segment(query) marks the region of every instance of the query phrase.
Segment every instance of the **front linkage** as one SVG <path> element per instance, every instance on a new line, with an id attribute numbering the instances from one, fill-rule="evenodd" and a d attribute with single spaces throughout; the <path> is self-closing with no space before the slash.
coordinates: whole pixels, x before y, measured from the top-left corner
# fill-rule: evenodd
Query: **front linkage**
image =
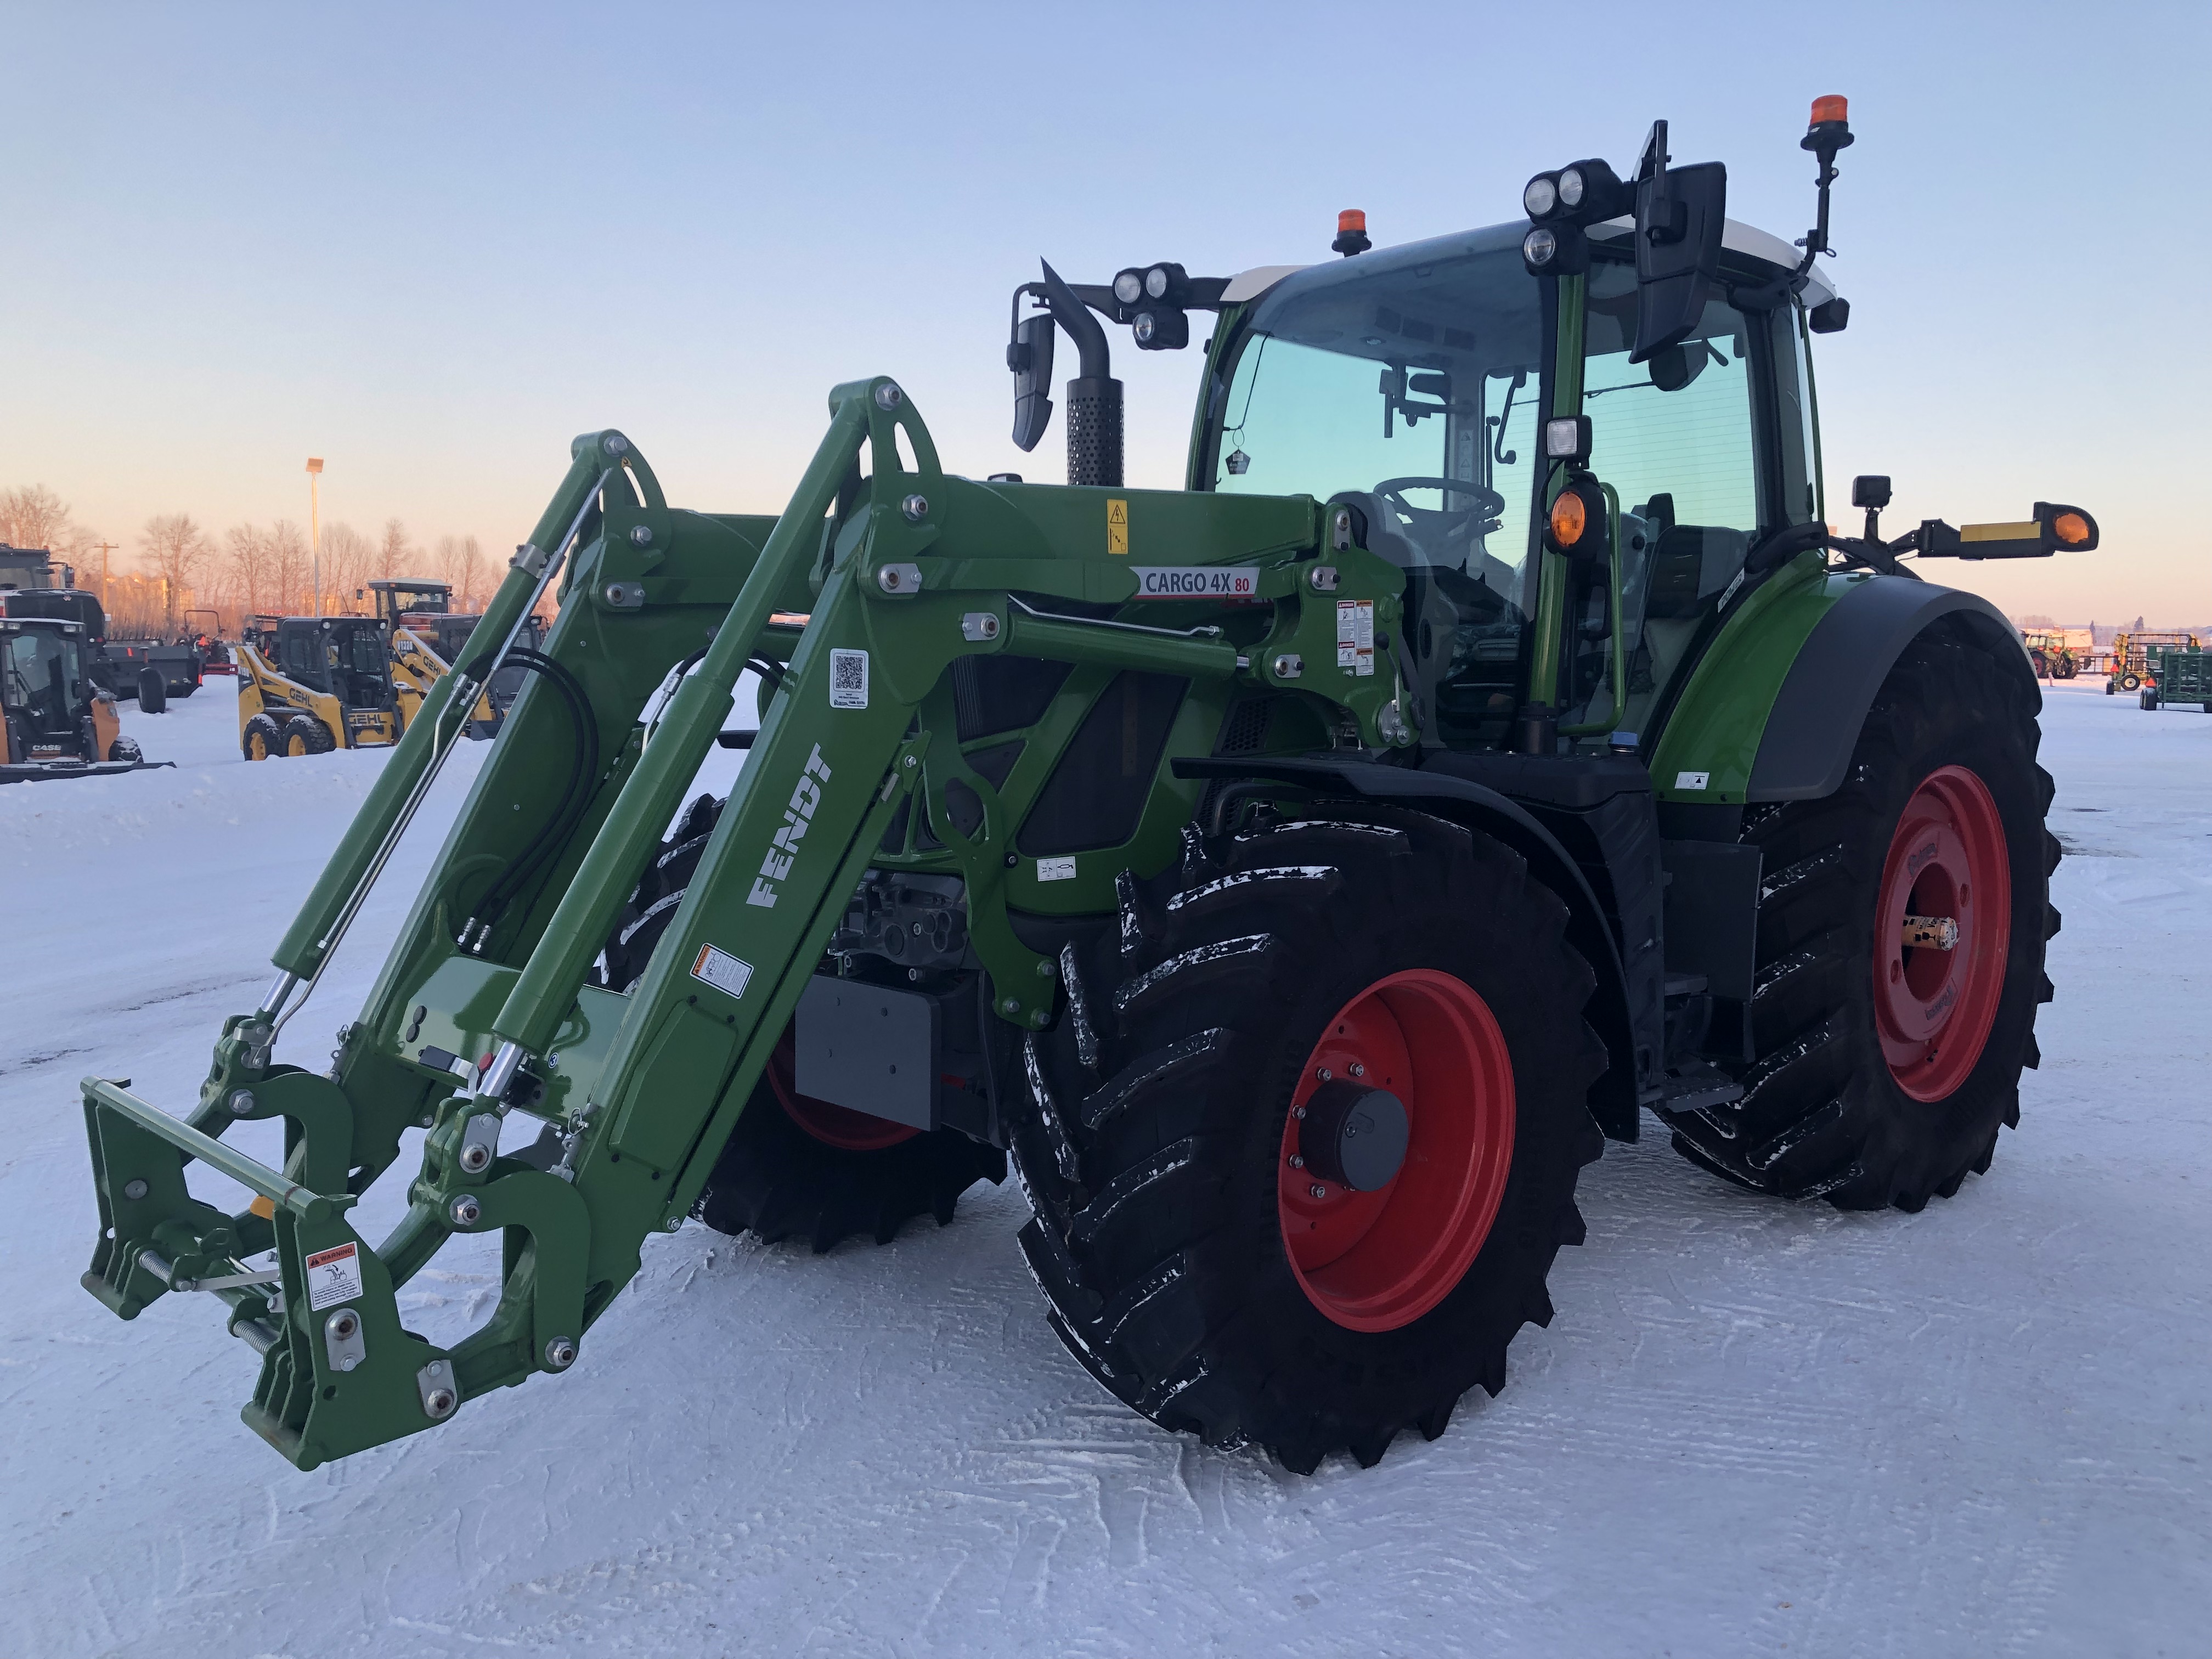
<path id="1" fill-rule="evenodd" d="M 956 657 L 1005 653 L 1305 696 L 1344 738 L 1373 751 L 1411 744 L 1410 702 L 1383 653 L 1341 652 L 1340 615 L 1386 632 L 1398 623 L 1397 572 L 1352 544 L 1349 520 L 1304 499 L 987 486 L 943 475 L 926 428 L 897 386 L 880 378 L 835 389 L 830 429 L 779 520 L 672 513 L 648 467 L 616 432 L 578 439 L 569 474 L 475 631 L 460 670 L 437 682 L 274 958 L 281 976 L 258 1010 L 228 1020 L 196 1111 L 181 1121 L 104 1079 L 82 1085 L 101 1224 L 86 1287 L 125 1319 L 170 1291 L 210 1291 L 263 1361 L 246 1420 L 302 1469 L 423 1429 L 484 1391 L 574 1364 L 583 1333 L 637 1269 L 643 1236 L 682 1224 L 895 813 L 918 792 L 965 878 L 971 933 L 1001 1020 L 1035 1030 L 1054 1018 L 1057 965 L 1018 940 L 1006 913 L 1014 827 L 999 794 L 924 710 Z M 305 999 L 534 602 L 566 562 L 565 605 L 525 691 L 329 1077 L 272 1062 L 276 1031 Z M 727 716 L 749 659 L 774 669 L 776 687 L 731 799 L 643 978 L 626 997 L 587 983 L 593 960 Z M 503 1295 L 489 1322 L 450 1350 L 404 1329 L 394 1295 L 454 1232 L 503 1234 Z M 348 1218 L 413 1127 L 428 1130 L 404 1221 L 373 1248 Z M 1251 601 L 1223 627 L 1147 628 L 1097 618 L 1146 583 L 1216 603 L 1222 592 Z M 283 1119 L 283 1169 L 240 1155 L 217 1138 L 232 1121 Z M 191 1197 L 184 1166 L 196 1158 L 256 1194 L 234 1215 Z M 1130 522 L 1155 524 L 1179 565 L 1140 574 L 1128 556 Z M 503 1122 L 518 1110 L 543 1127 L 536 1144 L 503 1153 Z M 674 665 L 688 670 L 648 731 L 640 711 Z M 944 811 L 948 784 L 981 811 Z M 273 1272 L 245 1261 L 274 1249 Z"/>

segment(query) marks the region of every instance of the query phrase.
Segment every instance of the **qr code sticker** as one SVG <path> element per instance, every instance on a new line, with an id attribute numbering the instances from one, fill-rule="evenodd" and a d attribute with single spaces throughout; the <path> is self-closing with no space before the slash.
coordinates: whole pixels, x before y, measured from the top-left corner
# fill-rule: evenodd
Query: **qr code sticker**
<path id="1" fill-rule="evenodd" d="M 830 704 L 834 709 L 866 709 L 868 706 L 868 653 L 858 650 L 832 649 Z"/>

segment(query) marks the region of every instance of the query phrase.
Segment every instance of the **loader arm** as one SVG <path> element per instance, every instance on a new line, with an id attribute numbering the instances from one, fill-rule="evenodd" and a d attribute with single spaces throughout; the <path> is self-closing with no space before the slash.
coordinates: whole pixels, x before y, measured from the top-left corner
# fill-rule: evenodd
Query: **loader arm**
<path id="1" fill-rule="evenodd" d="M 263 1362 L 246 1420 L 301 1468 L 431 1426 L 474 1396 L 574 1363 L 583 1334 L 636 1270 L 646 1234 L 682 1225 L 895 814 L 917 793 L 967 884 L 973 935 L 998 1019 L 1025 1030 L 1048 1024 L 1059 1006 L 1055 962 L 1024 944 L 1007 917 L 1019 774 L 1001 790 L 968 763 L 951 732 L 945 678 L 956 658 L 1007 652 L 1091 672 L 1170 674 L 1206 692 L 1216 716 L 1237 688 L 1306 698 L 1320 729 L 1376 750 L 1410 743 L 1395 675 L 1339 653 L 1343 605 L 1395 625 L 1400 579 L 1310 499 L 989 487 L 944 475 L 925 426 L 896 384 L 878 379 L 836 388 L 830 430 L 783 515 L 773 521 L 675 512 L 621 434 L 591 434 L 463 654 L 488 679 L 556 569 L 563 579 L 560 615 L 327 1078 L 271 1062 L 276 1028 L 302 1004 L 428 787 L 481 687 L 465 670 L 439 676 L 274 959 L 282 975 L 259 1008 L 227 1021 L 196 1111 L 180 1121 L 106 1079 L 82 1085 L 102 1228 L 85 1286 L 126 1319 L 170 1291 L 210 1291 Z M 591 983 L 592 963 L 729 714 L 748 661 L 770 665 L 776 681 L 738 781 L 643 978 L 625 996 Z M 453 1233 L 496 1230 L 504 1235 L 502 1297 L 483 1328 L 447 1348 L 404 1329 L 394 1294 Z M 348 1218 L 416 1127 L 428 1130 L 401 1225 L 374 1247 Z M 1155 626 L 1104 615 L 1163 580 L 1177 594 L 1237 596 L 1227 625 Z M 230 1121 L 283 1117 L 285 1165 L 270 1170 L 221 1144 Z M 195 1158 L 252 1190 L 252 1203 L 228 1214 L 186 1190 Z M 648 726 L 646 710 L 673 667 L 687 670 Z M 976 808 L 968 819 L 945 807 L 956 787 Z M 246 1259 L 274 1249 L 275 1275 Z"/>

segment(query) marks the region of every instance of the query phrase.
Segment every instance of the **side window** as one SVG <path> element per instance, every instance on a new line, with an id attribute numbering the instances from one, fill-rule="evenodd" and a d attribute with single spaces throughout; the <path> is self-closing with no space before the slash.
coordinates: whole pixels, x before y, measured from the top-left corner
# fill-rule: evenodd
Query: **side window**
<path id="1" fill-rule="evenodd" d="M 1785 365 L 1794 398 L 1797 354 L 1778 333 L 1790 325 L 1788 310 L 1748 317 L 1716 295 L 1688 339 L 1639 365 L 1629 362 L 1635 312 L 1634 272 L 1626 264 L 1601 262 L 1591 270 L 1585 342 L 1584 408 L 1592 422 L 1592 471 L 1618 493 L 1622 516 L 1623 622 L 1631 662 L 1626 724 L 1633 728 L 1682 663 L 1698 628 L 1740 573 L 1762 523 L 1761 477 L 1772 463 L 1779 483 L 1790 458 L 1765 456 L 1759 406 L 1771 364 Z M 1585 635 L 1610 632 L 1601 592 L 1584 596 L 1593 614 L 1578 619 Z M 1581 678 L 1589 686 L 1610 672 L 1592 661 Z M 1590 713 L 1595 718 L 1610 704 L 1610 691 L 1596 691 Z M 1803 496 L 1803 457 L 1799 445 L 1796 448 L 1796 496 Z"/>

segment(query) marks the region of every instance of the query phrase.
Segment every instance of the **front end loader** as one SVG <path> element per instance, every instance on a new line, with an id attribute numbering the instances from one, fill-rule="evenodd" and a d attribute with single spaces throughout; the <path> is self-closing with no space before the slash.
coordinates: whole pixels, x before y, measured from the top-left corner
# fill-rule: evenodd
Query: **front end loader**
<path id="1" fill-rule="evenodd" d="M 1468 1389 L 1499 1389 L 1515 1333 L 1553 1316 L 1546 1279 L 1559 1247 L 1582 1241 L 1578 1169 L 1653 1116 L 1692 1162 L 1758 1194 L 1912 1211 L 1986 1168 L 2033 1047 L 2051 911 L 2034 673 L 2003 616 L 1912 566 L 2094 546 L 2089 514 L 2047 502 L 2021 521 L 1880 533 L 1887 479 L 1857 479 L 1860 536 L 1826 525 L 1809 352 L 1849 312 L 1817 265 L 1845 117 L 1839 98 L 1814 106 L 1820 219 L 1803 249 L 1725 219 L 1722 168 L 1672 166 L 1661 123 L 1630 179 L 1590 160 L 1533 178 L 1521 222 L 1379 251 L 1347 214 L 1331 263 L 1206 279 L 1163 263 L 1082 286 L 1046 270 L 1013 301 L 1018 444 L 1048 429 L 1055 338 L 1080 354 L 1065 392 L 1068 485 L 949 474 L 912 399 L 883 377 L 837 386 L 823 441 L 778 518 L 680 510 L 623 433 L 591 433 L 450 672 L 434 678 L 274 961 L 262 1002 L 227 1019 L 196 1106 L 181 1120 L 108 1079 L 82 1084 L 100 1224 L 86 1288 L 125 1319 L 172 1292 L 209 1292 L 260 1362 L 246 1420 L 301 1468 L 431 1427 L 491 1389 L 573 1367 L 652 1232 L 706 1224 L 826 1247 L 857 1232 L 884 1241 L 1013 1163 L 1033 1212 L 1019 1239 L 1058 1334 L 1103 1388 L 1160 1424 L 1310 1469 L 1339 1449 L 1370 1465 L 1404 1428 L 1438 1436 Z M 274 1058 L 495 672 L 528 678 L 327 1074 Z M 1151 349 L 1184 347 L 1211 314 L 1184 489 L 1127 489 L 1106 323 Z M 449 1346 L 406 1329 L 394 1295 L 455 1234 L 501 1233 L 503 1292 L 483 1327 Z M 403 1157 L 412 1167 L 405 1220 L 380 1242 L 355 1231 L 356 1203 Z M 281 1168 L 227 1145 L 233 1122 L 283 1119 Z M 747 751 L 731 793 L 686 798 L 716 745 Z M 191 1193 L 195 1159 L 252 1194 L 234 1211 Z M 557 581 L 559 617 L 538 651 L 521 630 Z"/>

